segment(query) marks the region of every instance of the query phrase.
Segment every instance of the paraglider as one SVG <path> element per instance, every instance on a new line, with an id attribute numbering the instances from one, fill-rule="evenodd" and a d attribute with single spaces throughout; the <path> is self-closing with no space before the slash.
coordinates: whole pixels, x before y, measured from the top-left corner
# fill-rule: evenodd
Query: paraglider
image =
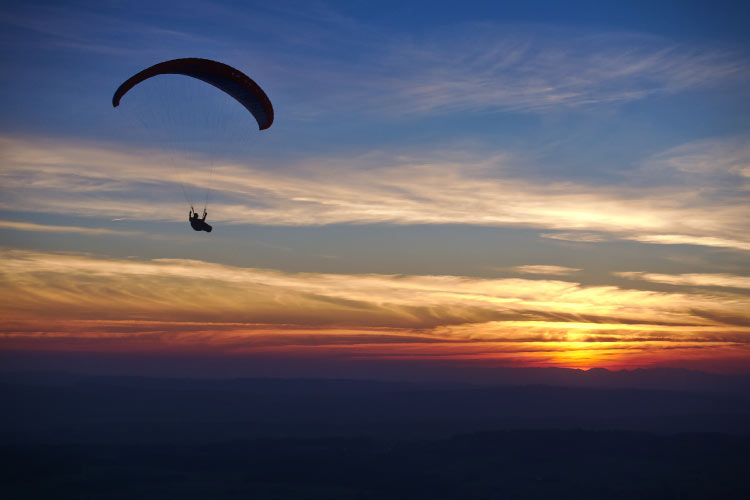
<path id="1" fill-rule="evenodd" d="M 158 75 L 172 74 L 188 76 L 198 79 L 210 84 L 228 94 L 241 104 L 255 117 L 260 130 L 268 129 L 273 123 L 274 113 L 270 100 L 262 89 L 250 78 L 235 68 L 219 62 L 200 58 L 182 58 L 163 62 L 152 66 L 134 75 L 119 86 L 112 98 L 113 107 L 118 107 L 123 96 L 132 88 L 142 82 Z"/>
<path id="2" fill-rule="evenodd" d="M 257 123 L 260 130 L 266 130 L 272 125 L 274 118 L 274 111 L 270 100 L 260 86 L 245 74 L 235 68 L 216 61 L 198 58 L 184 58 L 166 61 L 156 64 L 137 73 L 121 84 L 115 92 L 112 98 L 112 107 L 118 107 L 120 102 L 127 93 L 136 86 L 145 81 L 160 75 L 181 75 L 193 78 L 209 84 L 227 94 L 249 111 Z M 197 231 L 212 232 L 212 227 L 205 222 L 207 212 L 205 206 L 201 218 L 191 205 L 189 220 L 192 228 Z"/>
<path id="3" fill-rule="evenodd" d="M 206 223 L 205 220 L 207 215 L 207 211 L 204 207 L 204 209 L 202 217 L 199 216 L 192 206 L 189 213 L 189 221 L 192 228 L 196 231 L 201 231 L 212 232 L 212 226 Z"/>

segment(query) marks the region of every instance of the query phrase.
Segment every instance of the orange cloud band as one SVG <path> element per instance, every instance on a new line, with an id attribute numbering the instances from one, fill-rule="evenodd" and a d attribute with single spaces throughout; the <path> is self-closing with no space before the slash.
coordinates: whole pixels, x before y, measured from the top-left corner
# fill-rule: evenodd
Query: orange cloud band
<path id="1" fill-rule="evenodd" d="M 540 279 L 486 279 L 455 276 L 424 276 L 293 273 L 168 258 L 148 261 L 96 258 L 84 255 L 2 250 L 0 313 L 5 320 L 0 335 L 0 348 L 11 350 L 82 350 L 128 352 L 213 352 L 231 355 L 248 354 L 393 359 L 424 359 L 583 367 L 594 366 L 614 367 L 686 361 L 692 359 L 720 361 L 724 356 L 750 360 L 749 298 L 745 295 L 696 289 L 672 293 L 624 289 L 612 286 L 583 286 L 574 282 Z"/>

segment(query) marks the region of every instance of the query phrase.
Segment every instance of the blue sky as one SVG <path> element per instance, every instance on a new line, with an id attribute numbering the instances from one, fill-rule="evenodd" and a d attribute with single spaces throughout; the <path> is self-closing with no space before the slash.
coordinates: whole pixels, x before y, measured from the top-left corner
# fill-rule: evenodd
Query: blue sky
<path id="1" fill-rule="evenodd" d="M 166 259 L 190 259 L 197 264 L 339 276 L 342 289 L 361 299 L 357 276 L 447 277 L 470 280 L 513 280 L 517 284 L 567 283 L 584 294 L 617 292 L 623 311 L 632 291 L 666 294 L 679 306 L 647 316 L 618 317 L 617 322 L 659 322 L 694 299 L 713 313 L 674 322 L 703 324 L 708 316 L 733 336 L 748 317 L 739 312 L 747 302 L 750 154 L 750 48 L 746 26 L 750 7 L 738 2 L 401 2 L 59 2 L 9 3 L 0 15 L 0 227 L 3 249 L 19 266 L 62 255 L 88 255 L 102 266 L 114 258 L 159 264 Z M 270 130 L 258 132 L 244 110 L 202 83 L 174 76 L 134 89 L 115 110 L 110 96 L 123 80 L 149 65 L 178 57 L 205 57 L 234 65 L 260 83 L 273 102 L 277 118 Z M 198 206 L 210 187 L 209 220 L 217 229 L 209 236 L 189 230 L 184 186 Z M 428 296 L 424 308 L 459 307 Z M 379 305 L 403 300 L 380 289 Z M 165 138 L 172 130 L 183 141 L 176 147 Z M 498 303 L 527 300 L 508 292 Z M 291 280 L 293 293 L 315 293 Z M 466 313 L 480 330 L 484 321 Z"/>

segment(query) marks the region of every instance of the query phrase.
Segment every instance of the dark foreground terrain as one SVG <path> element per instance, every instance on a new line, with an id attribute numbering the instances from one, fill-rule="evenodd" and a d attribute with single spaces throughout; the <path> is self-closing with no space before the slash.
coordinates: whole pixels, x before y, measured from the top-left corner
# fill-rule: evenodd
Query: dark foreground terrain
<path id="1" fill-rule="evenodd" d="M 635 432 L 537 430 L 478 433 L 443 439 L 390 441 L 364 438 L 274 439 L 199 445 L 17 445 L 0 447 L 0 495 L 4 498 L 97 498 L 126 499 L 143 498 L 244 498 L 267 499 L 304 498 L 337 499 L 375 498 L 480 499 L 502 498 L 615 499 L 671 498 L 690 499 L 750 499 L 750 483 L 747 479 L 750 451 L 750 439 L 717 434 L 678 434 L 669 436 Z"/>
<path id="2" fill-rule="evenodd" d="M 142 499 L 147 498 L 251 498 L 258 499 L 313 498 L 544 499 L 750 498 L 750 394 L 743 379 L 708 379 L 694 390 L 684 390 L 685 374 L 656 388 L 621 373 L 613 383 L 600 384 L 601 373 L 591 386 L 510 385 L 490 386 L 337 380 L 296 380 L 262 379 L 205 380 L 73 375 L 62 373 L 0 374 L 0 498 Z"/>

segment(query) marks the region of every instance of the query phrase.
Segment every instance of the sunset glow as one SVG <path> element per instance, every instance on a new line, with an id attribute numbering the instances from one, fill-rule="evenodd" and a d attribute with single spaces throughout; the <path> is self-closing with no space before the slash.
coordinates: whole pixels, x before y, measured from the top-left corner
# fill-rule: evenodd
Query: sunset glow
<path id="1" fill-rule="evenodd" d="M 716 371 L 738 370 L 736 364 L 726 364 L 726 360 L 747 357 L 749 296 L 726 289 L 659 291 L 625 289 L 613 286 L 584 286 L 573 281 L 516 278 L 488 279 L 453 276 L 356 275 L 282 272 L 176 259 L 143 260 L 98 258 L 85 255 L 4 250 L 0 301 L 5 323 L 2 340 L 4 349 L 163 353 L 176 352 L 211 353 L 227 355 L 285 355 L 324 358 L 470 361 L 499 366 L 538 366 L 631 368 L 699 358 Z M 717 277 L 705 276 L 705 285 L 717 285 Z M 724 276 L 718 284 L 732 283 L 732 277 Z M 693 275 L 687 284 L 702 281 Z"/>
<path id="2" fill-rule="evenodd" d="M 377 19 L 364 7 L 258 8 L 189 4 L 184 19 L 142 20 L 129 10 L 114 14 L 94 6 L 62 10 L 50 4 L 36 10 L 19 5 L 0 20 L 7 30 L 4 91 L 0 135 L 0 352 L 12 361 L 15 353 L 123 354 L 135 363 L 145 355 L 247 359 L 248 373 L 263 374 L 259 360 L 306 360 L 307 374 L 335 366 L 410 364 L 472 369 L 516 366 L 627 369 L 661 366 L 740 373 L 750 371 L 750 133 L 747 125 L 750 54 L 738 40 L 719 42 L 687 32 L 643 32 L 618 26 L 573 24 L 465 18 L 428 21 L 423 31 Z M 183 75 L 161 75 L 132 89 L 115 108 L 111 95 L 125 79 L 151 64 L 178 57 L 211 58 L 246 70 L 268 94 L 277 115 L 273 126 L 262 132 L 244 107 L 206 83 Z M 207 211 L 213 233 L 195 233 L 186 222 L 190 208 Z M 202 25 L 227 26 L 219 34 Z"/>

